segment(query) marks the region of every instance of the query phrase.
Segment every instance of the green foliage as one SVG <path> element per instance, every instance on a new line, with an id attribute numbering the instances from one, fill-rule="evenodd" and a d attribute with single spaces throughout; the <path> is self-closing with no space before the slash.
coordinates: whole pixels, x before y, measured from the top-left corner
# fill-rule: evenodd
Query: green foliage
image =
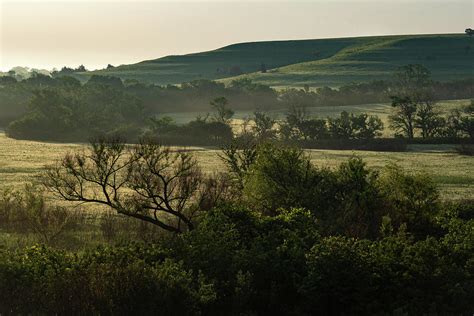
<path id="1" fill-rule="evenodd" d="M 61 140 L 86 140 L 93 136 L 107 134 L 121 134 L 135 139 L 139 133 L 138 123 L 143 119 L 143 109 L 139 100 L 134 97 L 114 88 L 104 85 L 78 86 L 72 85 L 62 78 L 65 87 L 59 88 L 49 88 L 35 91 L 30 103 L 30 110 L 21 118 L 9 124 L 7 128 L 7 134 L 15 138 Z"/>
<path id="2" fill-rule="evenodd" d="M 365 113 L 357 115 L 343 111 L 341 113 L 339 118 L 328 119 L 328 128 L 330 137 L 338 139 L 371 139 L 381 135 L 381 131 L 383 130 L 383 124 L 380 118 L 376 116 L 370 116 Z"/>
<path id="3" fill-rule="evenodd" d="M 307 207 L 314 197 L 312 191 L 324 188 L 325 182 L 331 180 L 325 178 L 323 175 L 329 171 L 315 169 L 311 164 L 308 157 L 299 148 L 288 148 L 270 144 L 266 144 L 259 147 L 255 161 L 251 166 L 244 182 L 244 194 L 252 205 L 266 213 L 274 214 L 279 208 L 300 207 Z"/>
<path id="4" fill-rule="evenodd" d="M 81 220 L 77 210 L 69 209 L 61 206 L 53 205 L 47 205 L 44 193 L 38 189 L 30 185 L 26 185 L 22 190 L 16 190 L 8 189 L 2 192 L 0 199 L 0 228 L 9 232 L 17 232 L 25 234 L 33 234 L 37 236 L 39 241 L 43 243 L 52 245 L 57 243 L 67 230 L 73 230 L 80 224 Z"/>
<path id="5" fill-rule="evenodd" d="M 360 158 L 352 158 L 346 163 L 341 164 L 337 170 L 331 170 L 314 166 L 303 152 L 298 149 L 268 144 L 258 148 L 255 161 L 245 172 L 243 191 L 243 197 L 253 208 L 265 214 L 275 215 L 282 209 L 293 207 L 302 207 L 308 209 L 318 221 L 318 226 L 325 235 L 340 234 L 363 238 L 377 238 L 380 234 L 380 227 L 384 217 L 388 217 L 396 230 L 406 225 L 409 232 L 420 238 L 436 232 L 436 225 L 431 221 L 439 210 L 438 190 L 431 179 L 423 175 L 409 175 L 396 166 L 387 167 L 381 174 L 368 168 Z"/>
<path id="6" fill-rule="evenodd" d="M 234 180 L 236 180 L 237 186 L 239 190 L 243 189 L 245 179 L 251 167 L 254 163 L 257 156 L 257 151 L 258 143 L 253 140 L 255 139 L 242 138 L 236 139 L 229 143 L 223 148 L 222 153 L 219 157 L 225 164 L 229 173 L 233 176 Z"/>
<path id="7" fill-rule="evenodd" d="M 38 246 L 15 250 L 0 250 L 0 314 L 49 314 L 53 313 L 108 314 L 218 315 L 227 314 L 245 315 L 384 314 L 465 314 L 473 310 L 474 215 L 472 201 L 448 205 L 439 201 L 437 189 L 427 176 L 408 174 L 398 167 L 390 166 L 379 172 L 367 167 L 361 159 L 352 158 L 335 169 L 316 168 L 301 150 L 272 144 L 264 144 L 250 148 L 240 157 L 241 149 L 231 150 L 229 166 L 242 174 L 243 182 L 236 188 L 242 195 L 226 199 L 197 218 L 192 229 L 177 235 L 165 235 L 139 243 L 69 252 Z M 103 178 L 132 181 L 126 190 L 128 202 L 110 190 L 119 186 L 112 181 L 104 185 L 119 207 L 130 206 L 131 189 L 141 193 L 140 206 L 152 204 L 143 199 L 144 189 L 153 189 L 150 198 L 163 198 L 156 176 L 168 177 L 165 173 L 152 168 L 150 175 L 144 165 L 123 167 L 124 159 L 99 142 L 88 158 L 103 167 L 86 173 L 91 164 L 79 155 L 68 159 L 76 169 L 69 175 L 98 181 Z M 46 210 L 44 200 L 33 191 L 28 193 L 6 192 L 0 202 L 1 223 L 15 217 L 19 209 L 34 210 L 25 212 L 41 227 L 48 227 L 48 221 L 43 221 Z M 134 164 L 141 158 L 160 169 L 168 167 L 155 154 L 163 155 L 162 151 L 156 152 L 144 143 L 130 159 Z M 106 167 L 129 169 L 129 175 L 112 177 Z M 142 172 L 147 183 L 140 185 L 138 172 Z M 125 148 L 119 142 L 114 149 L 119 152 Z M 212 189 L 201 189 L 207 195 L 212 195 Z M 143 220 L 137 208 L 134 217 Z M 179 193 L 184 191 L 171 184 Z"/>
<path id="8" fill-rule="evenodd" d="M 98 85 L 105 85 L 116 88 L 117 89 L 121 89 L 124 87 L 122 82 L 120 78 L 109 76 L 104 76 L 94 75 L 89 78 L 89 79 L 85 85 L 87 86 Z"/>
<path id="9" fill-rule="evenodd" d="M 472 255 L 468 259 L 451 248 L 455 244 L 448 241 L 451 237 L 450 233 L 441 240 L 430 238 L 416 243 L 402 236 L 392 237 L 375 242 L 360 241 L 341 237 L 329 237 L 313 247 L 308 256 L 308 274 L 302 284 L 302 292 L 309 303 L 307 313 L 312 314 L 324 313 L 341 314 L 387 314 L 398 313 L 417 314 L 429 311 L 435 314 L 457 314 L 472 308 L 470 289 L 474 286 L 468 272 Z M 462 236 L 472 235 L 468 233 Z"/>
<path id="10" fill-rule="evenodd" d="M 440 220 L 444 229 L 442 236 L 415 240 L 401 232 L 374 241 L 340 236 L 321 237 L 310 212 L 300 209 L 284 210 L 276 217 L 266 217 L 237 205 L 216 208 L 204 216 L 197 230 L 154 244 L 132 244 L 115 247 L 100 247 L 90 251 L 70 253 L 39 246 L 16 251 L 0 251 L 0 312 L 19 314 L 81 313 L 86 314 L 114 314 L 131 313 L 173 315 L 211 315 L 234 314 L 258 315 L 279 314 L 303 315 L 326 314 L 421 314 L 427 311 L 433 314 L 467 314 L 473 309 L 473 293 L 472 268 L 474 248 L 473 221 L 461 218 L 458 211 L 447 212 Z"/>
<path id="11" fill-rule="evenodd" d="M 424 236 L 433 232 L 434 226 L 431 221 L 437 214 L 439 210 L 439 194 L 436 185 L 429 176 L 423 174 L 413 175 L 408 175 L 399 167 L 395 165 L 391 165 L 386 167 L 378 182 L 379 189 L 385 200 L 385 209 L 395 225 L 399 226 L 402 224 L 406 224 L 410 232 Z"/>
<path id="12" fill-rule="evenodd" d="M 274 127 L 276 120 L 264 112 L 258 110 L 253 113 L 253 118 L 254 126 L 252 127 L 254 134 L 258 140 L 263 141 L 273 139 L 275 136 L 276 130 L 275 132 Z"/>
<path id="13" fill-rule="evenodd" d="M 209 100 L 219 100 L 213 120 L 227 125 L 235 110 L 252 110 L 258 109 L 271 110 L 290 107 L 286 122 L 279 124 L 280 136 L 285 139 L 318 140 L 341 135 L 331 135 L 321 119 L 311 118 L 304 109 L 308 107 L 333 105 L 356 104 L 388 101 L 387 91 L 392 91 L 396 88 L 392 82 L 374 82 L 347 85 L 338 90 L 330 88 L 320 88 L 313 91 L 309 89 L 289 89 L 278 91 L 245 78 L 233 80 L 226 86 L 220 83 L 202 79 L 176 86 L 154 86 L 128 80 L 124 86 L 119 78 L 93 75 L 82 87 L 78 80 L 68 76 L 60 76 L 52 77 L 38 74 L 18 82 L 9 81 L 6 85 L 0 85 L 0 125 L 13 124 L 7 129 L 10 135 L 17 138 L 80 141 L 84 141 L 92 136 L 100 134 L 120 134 L 134 141 L 143 133 L 147 133 L 147 117 L 164 117 L 166 112 L 197 111 L 206 111 Z M 469 115 L 463 115 L 459 119 L 461 123 L 452 126 L 448 132 L 438 127 L 445 121 L 438 116 L 424 115 L 417 124 L 426 131 L 425 135 L 446 136 L 456 127 L 458 138 L 470 134 Z M 434 88 L 432 92 L 436 98 L 448 98 L 472 97 L 472 80 L 446 83 L 433 83 Z M 378 130 L 382 128 L 379 119 L 360 115 L 352 119 L 354 128 L 361 130 L 353 138 L 369 139 L 378 135 Z M 272 128 L 276 120 L 258 110 L 253 119 L 256 123 L 254 131 L 258 137 L 274 138 L 277 128 Z M 199 142 L 197 135 L 191 139 L 185 139 L 190 135 L 194 135 L 193 130 L 188 133 L 172 131 L 162 142 L 177 144 L 196 145 L 216 144 L 211 140 L 216 137 L 208 137 Z M 221 127 L 206 125 L 217 132 Z M 228 107 L 226 102 L 232 105 L 232 110 Z M 436 113 L 432 111 L 425 112 L 429 114 Z M 227 135 L 229 131 L 221 131 Z M 336 133 L 341 128 L 335 128 Z"/>
<path id="14" fill-rule="evenodd" d="M 389 116 L 390 123 L 395 132 L 411 139 L 415 137 L 415 129 L 419 129 L 422 137 L 427 138 L 443 135 L 443 128 L 446 122 L 434 109 L 434 99 L 433 84 L 429 70 L 421 65 L 416 64 L 401 67 L 395 75 L 396 79 L 396 85 L 392 97 L 392 106 L 394 110 L 393 114 Z M 457 134 L 458 125 L 451 115 L 451 129 L 450 134 Z"/>
<path id="15" fill-rule="evenodd" d="M 332 118 L 328 117 L 327 120 L 316 118 L 310 118 L 305 107 L 301 107 L 291 106 L 286 116 L 286 121 L 280 124 L 280 134 L 283 139 L 290 140 L 312 140 L 339 139 L 343 140 L 364 139 L 372 139 L 380 135 L 383 128 L 383 124 L 380 118 L 376 116 L 370 116 L 366 113 L 362 113 L 358 115 L 344 111 L 341 112 L 339 117 Z"/>
<path id="16" fill-rule="evenodd" d="M 145 258 L 157 252 L 152 248 L 142 249 L 125 248 L 109 250 L 102 248 L 94 252 L 76 256 L 37 246 L 9 255 L 5 253 L 0 254 L 0 292 L 2 296 L 0 311 L 11 313 L 55 313 L 108 314 L 137 313 L 146 314 L 159 311 L 166 315 L 194 315 L 203 303 L 207 303 L 215 298 L 212 286 L 202 278 L 194 277 L 192 271 L 185 270 L 181 264 L 169 259 L 147 262 L 140 258 L 144 251 L 148 252 Z M 126 259 L 126 265 L 117 265 L 119 258 Z M 17 294 L 29 294 L 18 296 L 8 290 L 15 288 Z"/>

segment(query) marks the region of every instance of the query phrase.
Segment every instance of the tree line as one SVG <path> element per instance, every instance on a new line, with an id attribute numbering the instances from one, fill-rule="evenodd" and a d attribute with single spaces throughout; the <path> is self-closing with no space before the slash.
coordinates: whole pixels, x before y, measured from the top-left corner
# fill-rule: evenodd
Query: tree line
<path id="1" fill-rule="evenodd" d="M 209 101 L 223 96 L 234 110 L 259 110 L 263 112 L 276 109 L 295 108 L 308 108 L 316 106 L 360 104 L 364 103 L 389 102 L 399 87 L 399 75 L 391 82 L 374 82 L 348 85 L 335 89 L 325 87 L 312 90 L 308 85 L 301 89 L 287 89 L 279 92 L 265 85 L 254 83 L 247 79 L 234 80 L 227 85 L 209 80 L 199 80 L 177 86 L 163 86 L 147 85 L 131 80 L 123 82 L 118 78 L 93 75 L 84 85 L 72 77 L 64 76 L 51 77 L 37 73 L 28 78 L 20 81 L 11 76 L 0 77 L 0 124 L 6 126 L 13 121 L 17 121 L 10 129 L 15 137 L 37 139 L 51 138 L 58 140 L 64 139 L 83 140 L 88 132 L 95 129 L 77 130 L 82 123 L 76 126 L 69 126 L 67 130 L 72 131 L 74 135 L 65 135 L 55 134 L 54 126 L 48 131 L 48 123 L 42 117 L 39 101 L 41 93 L 62 96 L 51 101 L 62 103 L 48 105 L 54 108 L 62 107 L 74 116 L 95 117 L 100 114 L 106 122 L 110 117 L 105 113 L 114 112 L 110 116 L 121 115 L 115 113 L 115 107 L 121 108 L 121 103 L 131 102 L 130 106 L 135 114 L 129 122 L 126 117 L 118 120 L 114 127 L 108 127 L 108 132 L 119 130 L 137 128 L 136 116 L 142 116 L 139 126 L 147 125 L 149 117 L 164 116 L 166 112 L 205 111 L 209 110 Z M 431 100 L 469 98 L 474 96 L 473 82 L 470 78 L 462 81 L 443 83 L 429 81 Z M 54 111 L 49 117 L 49 121 L 64 121 L 64 115 Z M 454 123 L 464 114 L 460 112 L 457 118 L 454 114 L 446 123 Z M 112 104 L 107 94 L 115 95 L 116 104 Z M 400 129 L 404 123 L 393 123 L 394 128 Z M 401 104 L 404 99 L 392 100 Z M 443 121 L 438 121 L 438 125 L 443 125 Z M 75 105 L 84 104 L 79 108 Z M 70 122 L 75 117 L 69 117 Z M 402 68 L 399 72 L 407 71 Z M 404 94 L 396 94 L 404 97 Z"/>

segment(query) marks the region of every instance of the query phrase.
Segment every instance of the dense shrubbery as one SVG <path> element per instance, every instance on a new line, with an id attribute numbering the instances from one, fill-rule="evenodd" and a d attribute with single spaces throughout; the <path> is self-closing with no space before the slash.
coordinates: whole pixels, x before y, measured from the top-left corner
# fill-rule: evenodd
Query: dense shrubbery
<path id="1" fill-rule="evenodd" d="M 19 232 L 26 235 L 30 234 L 34 234 L 38 237 L 37 240 L 46 244 L 55 244 L 62 236 L 66 230 L 74 230 L 80 223 L 84 219 L 77 210 L 72 210 L 59 206 L 52 206 L 47 204 L 43 193 L 38 189 L 28 184 L 23 190 L 16 190 L 8 189 L 1 193 L 0 198 L 0 229 L 6 232 L 11 233 Z"/>
<path id="2" fill-rule="evenodd" d="M 296 209 L 283 213 L 273 218 L 264 217 L 241 208 L 221 208 L 208 213 L 196 231 L 172 239 L 163 241 L 161 245 L 133 245 L 109 248 L 104 247 L 78 255 L 41 247 L 35 247 L 13 253 L 0 251 L 0 312 L 22 314 L 35 313 L 99 313 L 103 314 L 156 313 L 164 315 L 182 315 L 193 314 L 220 315 L 224 314 L 289 315 L 391 314 L 395 313 L 422 314 L 428 311 L 432 314 L 469 314 L 473 310 L 472 243 L 472 222 L 464 222 L 455 218 L 446 218 L 444 235 L 439 238 L 429 237 L 418 242 L 402 232 L 375 241 L 354 239 L 342 236 L 320 237 L 309 213 Z"/>
<path id="3" fill-rule="evenodd" d="M 223 315 L 296 315 L 437 314 L 470 314 L 474 309 L 474 280 L 473 276 L 474 248 L 474 210 L 472 201 L 448 203 L 439 200 L 437 188 L 426 175 L 409 175 L 395 165 L 379 171 L 367 167 L 360 159 L 354 158 L 333 170 L 314 166 L 300 149 L 250 142 L 240 147 L 234 144 L 221 153 L 227 166 L 233 193 L 219 196 L 211 208 L 194 209 L 188 229 L 164 231 L 162 223 L 175 223 L 171 215 L 187 214 L 175 200 L 185 196 L 190 202 L 199 201 L 199 192 L 188 191 L 195 178 L 182 173 L 187 164 L 169 164 L 171 155 L 159 147 L 143 144 L 131 151 L 130 163 L 114 153 L 122 147 L 116 141 L 96 143 L 86 155 L 67 156 L 56 173 L 48 171 L 47 188 L 63 189 L 63 198 L 78 197 L 75 201 L 101 204 L 109 198 L 112 208 L 136 222 L 158 214 L 160 222 L 154 226 L 163 232 L 138 243 L 126 243 L 120 246 L 105 246 L 75 253 L 39 246 L 16 250 L 0 250 L 0 314 L 102 314 Z M 9 193 L 0 203 L 0 216 L 11 216 L 14 208 L 35 209 L 43 200 L 32 191 L 16 202 Z M 225 179 L 226 191 L 218 190 L 222 178 L 216 176 L 206 191 L 211 195 L 229 191 L 229 178 Z M 106 188 L 91 197 L 88 182 Z M 26 212 L 31 219 L 41 218 L 38 212 Z"/>
<path id="4" fill-rule="evenodd" d="M 379 230 L 384 220 L 388 220 L 396 230 L 404 224 L 409 232 L 424 237 L 436 230 L 432 221 L 438 210 L 438 195 L 435 185 L 428 177 L 421 175 L 407 175 L 396 166 L 389 166 L 380 172 L 368 168 L 362 160 L 354 158 L 343 164 L 336 170 L 315 167 L 303 151 L 295 148 L 285 148 L 266 145 L 259 148 L 255 161 L 244 176 L 244 198 L 251 206 L 268 214 L 277 214 L 279 210 L 294 207 L 301 207 L 311 211 L 317 221 L 320 232 L 329 235 L 335 234 L 363 238 L 376 238 L 381 235 Z"/>

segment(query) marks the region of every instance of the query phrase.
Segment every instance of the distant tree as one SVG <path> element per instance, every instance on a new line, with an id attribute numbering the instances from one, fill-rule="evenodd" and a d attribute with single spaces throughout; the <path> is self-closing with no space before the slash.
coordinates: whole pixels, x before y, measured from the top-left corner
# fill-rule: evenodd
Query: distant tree
<path id="1" fill-rule="evenodd" d="M 54 77 L 58 77 L 66 75 L 72 75 L 74 73 L 74 69 L 64 66 L 58 71 L 54 71 L 50 74 Z"/>
<path id="2" fill-rule="evenodd" d="M 60 72 L 65 73 L 73 73 L 74 71 L 74 69 L 64 66 L 63 69 L 62 67 Z"/>
<path id="3" fill-rule="evenodd" d="M 392 101 L 391 105 L 397 110 L 393 114 L 389 115 L 390 126 L 397 132 L 411 139 L 414 137 L 415 122 L 415 117 L 417 109 L 416 104 L 409 97 L 405 97 L 391 96 Z"/>
<path id="4" fill-rule="evenodd" d="M 115 68 L 112 64 L 108 64 L 106 68 L 107 69 Z"/>
<path id="5" fill-rule="evenodd" d="M 216 110 L 216 112 L 214 116 L 215 121 L 226 124 L 229 124 L 234 114 L 234 111 L 227 107 L 228 101 L 225 97 L 219 97 L 214 99 L 214 100 L 210 102 L 211 106 Z"/>
<path id="6" fill-rule="evenodd" d="M 306 106 L 302 105 L 303 106 L 293 105 L 290 105 L 286 114 L 285 122 L 282 123 L 280 127 L 280 132 L 285 139 L 298 139 L 302 137 L 300 128 L 301 124 L 309 118 L 309 115 Z"/>
<path id="7" fill-rule="evenodd" d="M 122 89 L 124 87 L 121 79 L 117 77 L 109 76 L 92 75 L 89 79 L 86 84 L 87 86 L 94 85 L 104 85 L 114 87 L 118 89 Z"/>
<path id="8" fill-rule="evenodd" d="M 474 30 L 470 28 L 466 28 L 468 29 L 465 29 L 465 32 L 468 36 L 472 37 L 470 36 L 474 35 Z"/>
<path id="9" fill-rule="evenodd" d="M 432 94 L 432 84 L 433 84 L 430 71 L 425 67 L 419 64 L 410 64 L 399 68 L 395 74 L 394 90 L 394 94 L 400 96 L 409 96 L 413 101 L 417 102 L 421 102 L 423 101 Z"/>
<path id="10" fill-rule="evenodd" d="M 446 118 L 443 123 L 444 127 L 442 132 L 442 136 L 452 138 L 456 138 L 460 137 L 462 133 L 461 122 L 461 116 L 462 118 L 461 112 L 459 109 L 455 109 L 450 111 L 450 112 Z"/>
<path id="11" fill-rule="evenodd" d="M 428 116 L 433 116 L 432 110 L 434 101 L 430 71 L 421 65 L 415 65 L 411 64 L 400 68 L 395 75 L 394 91 L 391 96 L 394 112 L 389 117 L 391 126 L 397 133 L 401 133 L 408 138 L 414 138 L 415 121 L 418 110 L 422 111 L 420 114 L 425 118 Z"/>
<path id="12" fill-rule="evenodd" d="M 260 71 L 261 73 L 265 73 L 267 72 L 267 68 L 265 64 L 266 63 L 261 63 L 260 67 Z"/>
<path id="13" fill-rule="evenodd" d="M 286 120 L 290 126 L 294 127 L 298 127 L 298 125 L 309 118 L 309 114 L 307 110 L 306 106 L 299 106 L 293 105 L 291 106 L 290 106 L 286 114 Z"/>
<path id="14" fill-rule="evenodd" d="M 380 136 L 383 129 L 383 123 L 379 117 L 375 116 L 370 116 L 364 113 L 357 115 L 343 111 L 338 118 L 328 118 L 328 130 L 331 137 L 337 139 L 371 139 L 375 137 Z"/>
<path id="15" fill-rule="evenodd" d="M 328 130 L 326 125 L 326 121 L 323 119 L 314 118 L 303 121 L 299 125 L 299 129 L 302 135 L 305 140 L 310 139 L 312 140 L 323 139 L 327 138 L 328 134 Z"/>
<path id="16" fill-rule="evenodd" d="M 426 102 L 419 105 L 417 110 L 415 120 L 414 118 L 415 127 L 420 129 L 423 138 L 428 138 L 433 137 L 439 134 L 445 122 L 438 113 L 434 112 L 433 104 L 430 102 Z"/>
<path id="17" fill-rule="evenodd" d="M 269 139 L 274 137 L 275 131 L 274 132 L 273 127 L 275 124 L 275 119 L 274 119 L 265 113 L 261 111 L 255 111 L 254 114 L 253 119 L 254 123 L 253 130 L 257 138 L 261 140 L 264 139 Z"/>
<path id="18" fill-rule="evenodd" d="M 351 114 L 350 118 L 352 123 L 352 128 L 354 132 L 354 138 L 361 139 L 371 139 L 376 137 L 381 136 L 384 126 L 382 120 L 378 116 L 370 115 L 364 113 L 358 114 L 360 115 Z"/>
<path id="19" fill-rule="evenodd" d="M 153 132 L 154 133 L 158 134 L 158 135 L 166 133 L 176 129 L 177 125 L 173 119 L 174 118 L 172 118 L 168 116 L 158 118 L 154 117 L 150 118 L 151 127 Z"/>
<path id="20" fill-rule="evenodd" d="M 339 117 L 335 118 L 328 118 L 328 126 L 329 132 L 332 138 L 341 139 L 351 139 L 354 135 L 354 131 L 352 125 L 351 118 L 349 113 L 345 111 L 342 111 Z"/>
<path id="21" fill-rule="evenodd" d="M 83 72 L 87 71 L 87 70 L 84 65 L 81 65 L 79 66 L 73 71 L 78 72 Z"/>
<path id="22" fill-rule="evenodd" d="M 465 107 L 462 111 L 464 115 L 461 117 L 460 121 L 460 125 L 461 131 L 468 135 L 471 139 L 474 139 L 474 100 L 471 100 L 471 102 L 469 106 Z"/>

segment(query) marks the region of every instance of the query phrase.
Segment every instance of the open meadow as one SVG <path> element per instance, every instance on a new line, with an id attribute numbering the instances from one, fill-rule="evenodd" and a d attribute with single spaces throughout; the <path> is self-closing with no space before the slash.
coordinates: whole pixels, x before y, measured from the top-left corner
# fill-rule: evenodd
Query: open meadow
<path id="1" fill-rule="evenodd" d="M 452 200 L 470 198 L 474 197 L 474 158 L 469 156 L 463 156 L 456 153 L 454 145 L 410 145 L 408 152 L 388 152 L 333 150 L 307 150 L 308 153 L 315 164 L 322 167 L 336 167 L 342 162 L 354 155 L 361 157 L 370 166 L 377 168 L 382 168 L 388 164 L 394 163 L 400 165 L 408 171 L 415 173 L 428 173 L 439 186 L 443 199 Z M 19 187 L 26 183 L 35 181 L 35 176 L 39 174 L 46 165 L 51 164 L 68 152 L 72 152 L 83 149 L 84 145 L 80 144 L 63 144 L 16 140 L 6 137 L 4 133 L 0 133 L 0 190 L 10 187 Z M 218 156 L 219 150 L 210 148 L 193 147 L 188 149 L 193 151 L 201 166 L 206 172 L 217 172 L 223 170 L 223 166 Z"/>
<path id="2" fill-rule="evenodd" d="M 434 34 L 426 35 L 382 36 L 305 40 L 271 41 L 240 43 L 205 52 L 183 55 L 175 55 L 107 69 L 75 74 L 84 81 L 92 75 L 106 75 L 163 85 L 176 84 L 202 79 L 221 79 L 224 83 L 237 78 L 249 78 L 257 82 L 267 84 L 273 87 L 302 87 L 307 84 L 313 87 L 329 86 L 337 87 L 348 83 L 389 79 L 395 69 L 400 66 L 412 63 L 422 63 L 432 70 L 435 80 L 450 80 L 471 77 L 473 69 L 472 58 L 474 50 L 466 50 L 466 45 L 470 45 L 472 39 L 462 34 Z M 262 63 L 266 70 L 262 72 Z"/>

